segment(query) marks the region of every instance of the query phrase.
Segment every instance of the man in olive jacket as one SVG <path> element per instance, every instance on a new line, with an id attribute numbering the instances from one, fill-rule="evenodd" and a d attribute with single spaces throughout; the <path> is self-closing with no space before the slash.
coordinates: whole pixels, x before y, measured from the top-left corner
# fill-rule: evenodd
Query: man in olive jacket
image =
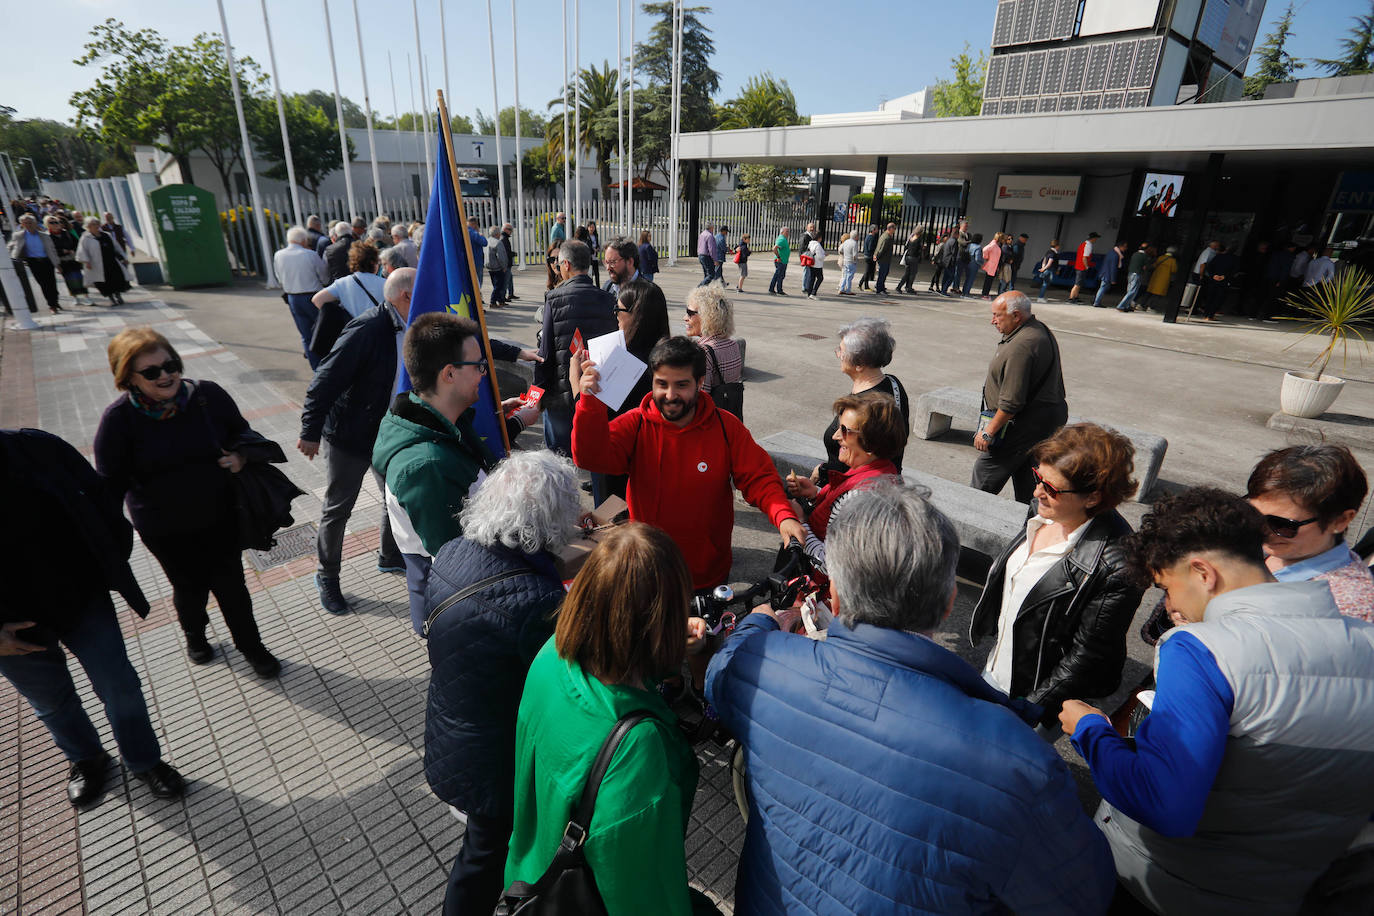
<path id="1" fill-rule="evenodd" d="M 874 292 L 879 295 L 887 294 L 885 282 L 890 269 L 892 256 L 894 252 L 896 223 L 888 223 L 884 232 L 879 235 L 876 244 L 873 255 L 876 266 L 876 276 Z"/>

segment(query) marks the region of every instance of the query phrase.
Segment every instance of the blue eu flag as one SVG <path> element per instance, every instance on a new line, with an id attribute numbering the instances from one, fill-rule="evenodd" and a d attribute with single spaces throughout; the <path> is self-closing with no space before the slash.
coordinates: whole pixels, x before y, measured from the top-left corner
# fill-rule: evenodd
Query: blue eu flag
<path id="1" fill-rule="evenodd" d="M 417 316 L 430 312 L 445 311 L 477 321 L 476 297 L 464 242 L 467 237 L 467 226 L 460 218 L 443 131 L 439 133 L 435 173 L 425 224 L 418 269 L 412 293 L 409 322 L 413 322 Z M 505 451 L 489 369 L 481 381 L 473 425 L 493 455 L 499 458 L 504 457 Z M 398 391 L 407 391 L 413 386 L 402 367 Z M 490 360 L 490 347 L 484 333 L 480 341 L 484 356 Z"/>

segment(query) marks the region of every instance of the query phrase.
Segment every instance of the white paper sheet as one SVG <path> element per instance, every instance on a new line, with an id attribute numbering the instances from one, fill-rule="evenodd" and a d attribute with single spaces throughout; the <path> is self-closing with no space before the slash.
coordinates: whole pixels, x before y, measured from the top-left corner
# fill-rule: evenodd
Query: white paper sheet
<path id="1" fill-rule="evenodd" d="M 635 357 L 625 348 L 623 331 L 618 331 L 589 340 L 586 344 L 588 356 L 595 362 L 600 376 L 599 391 L 594 395 L 612 410 L 619 410 L 647 368 L 647 364 Z"/>

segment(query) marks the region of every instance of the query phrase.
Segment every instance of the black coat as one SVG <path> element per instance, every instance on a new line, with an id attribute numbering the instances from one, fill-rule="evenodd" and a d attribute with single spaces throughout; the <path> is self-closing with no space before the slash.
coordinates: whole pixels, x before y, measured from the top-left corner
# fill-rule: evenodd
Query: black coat
<path id="1" fill-rule="evenodd" d="M 1045 708 L 1044 724 L 1056 723 L 1064 700 L 1108 695 L 1118 688 L 1126 656 L 1126 634 L 1144 592 L 1127 577 L 1122 539 L 1132 531 L 1128 523 L 1114 510 L 1092 519 L 1073 550 L 1039 580 L 1027 597 L 1014 622 L 1011 696 L 1024 697 Z M 998 629 L 1007 561 L 1025 539 L 1024 529 L 994 562 L 970 623 L 970 641 L 975 644 Z"/>
<path id="2" fill-rule="evenodd" d="M 546 293 L 539 353 L 544 361 L 535 366 L 535 382 L 545 390 L 545 408 L 569 414 L 573 411 L 572 391 L 569 376 L 571 357 L 570 346 L 576 331 L 581 330 L 584 343 L 596 337 L 616 331 L 615 297 L 595 286 L 589 276 L 582 274 L 572 277 Z"/>
<path id="3" fill-rule="evenodd" d="M 466 813 L 505 818 L 513 816 L 516 731 L 519 706 L 529 665 L 554 631 L 554 615 L 565 594 L 550 553 L 528 555 L 502 547 L 487 549 L 461 537 L 444 544 L 434 559 L 427 583 L 425 606 L 430 621 L 427 647 L 432 668 L 426 712 L 424 767 L 427 781 L 438 798 Z M 464 588 L 487 577 L 514 571 L 520 574 L 491 585 L 432 616 L 437 607 Z"/>
<path id="4" fill-rule="evenodd" d="M 352 454 L 370 456 L 377 436 L 379 425 L 391 402 L 397 366 L 396 337 L 398 316 L 389 308 L 373 307 L 348 323 L 330 351 L 320 363 L 307 390 L 302 414 L 301 439 L 316 443 L 326 436 L 332 445 Z"/>
<path id="5" fill-rule="evenodd" d="M 323 255 L 331 281 L 337 280 L 349 275 L 348 261 L 350 248 L 355 239 L 351 233 L 325 247 Z"/>

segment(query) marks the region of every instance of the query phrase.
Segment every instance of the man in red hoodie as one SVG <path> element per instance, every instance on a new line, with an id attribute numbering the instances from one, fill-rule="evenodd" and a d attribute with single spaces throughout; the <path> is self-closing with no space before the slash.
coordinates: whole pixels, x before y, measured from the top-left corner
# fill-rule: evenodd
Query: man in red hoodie
<path id="1" fill-rule="evenodd" d="M 678 544 L 688 564 L 695 589 L 707 589 L 728 581 L 731 564 L 731 537 L 734 525 L 733 488 L 738 488 L 748 502 L 763 511 L 778 529 L 784 544 L 794 537 L 804 541 L 805 533 L 792 508 L 771 459 L 737 418 L 716 408 L 709 396 L 699 396 L 707 360 L 699 346 L 684 336 L 660 342 L 651 353 L 652 391 L 634 408 L 608 422 L 608 407 L 592 394 L 598 390 L 599 374 L 594 363 L 584 362 L 572 431 L 573 460 L 578 467 L 601 474 L 628 475 L 627 500 L 631 518 L 663 529 Z"/>

